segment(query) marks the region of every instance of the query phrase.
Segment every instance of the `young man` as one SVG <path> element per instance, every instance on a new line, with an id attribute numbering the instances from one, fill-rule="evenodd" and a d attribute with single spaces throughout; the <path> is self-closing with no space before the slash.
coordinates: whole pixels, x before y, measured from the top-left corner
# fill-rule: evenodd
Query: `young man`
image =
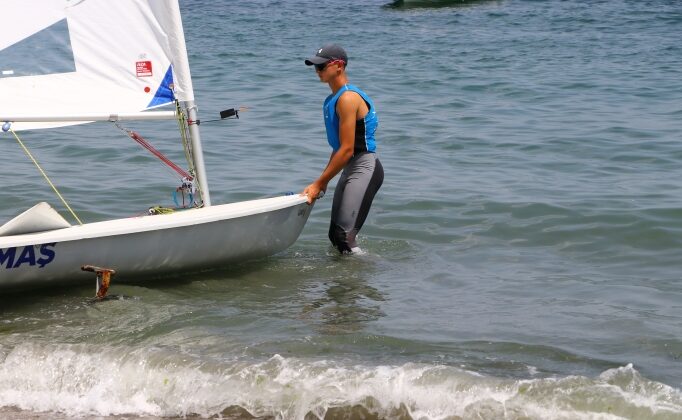
<path id="1" fill-rule="evenodd" d="M 332 208 L 329 238 L 334 246 L 342 253 L 359 252 L 355 238 L 366 218 L 375 195 L 382 183 L 384 175 L 382 166 L 375 154 L 375 133 L 378 123 L 375 106 L 369 97 L 360 89 L 348 83 L 346 72 L 348 58 L 343 48 L 337 45 L 326 45 L 318 50 L 315 55 L 305 60 L 305 64 L 309 66 L 314 65 L 320 81 L 329 85 L 332 93 L 324 101 L 323 110 L 328 142 L 333 149 L 328 164 L 320 176 L 303 191 L 310 204 L 326 191 L 329 181 L 343 170 L 335 191 Z"/>

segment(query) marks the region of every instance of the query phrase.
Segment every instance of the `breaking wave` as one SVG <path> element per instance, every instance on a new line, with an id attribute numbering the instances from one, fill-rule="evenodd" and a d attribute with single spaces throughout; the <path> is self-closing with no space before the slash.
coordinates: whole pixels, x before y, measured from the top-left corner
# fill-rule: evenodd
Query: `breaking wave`
<path id="1" fill-rule="evenodd" d="M 55 414 L 70 416 L 146 416 L 169 417 L 193 415 L 207 417 L 216 415 L 231 418 L 372 418 L 431 419 L 454 418 L 514 419 L 518 418 L 595 419 L 641 418 L 654 419 L 682 418 L 682 392 L 670 386 L 646 379 L 631 365 L 605 371 L 596 378 L 577 376 L 520 380 L 486 376 L 450 366 L 407 363 L 400 366 L 376 366 L 275 356 L 265 361 L 252 361 L 197 358 L 160 348 L 94 347 L 82 345 L 55 345 L 23 343 L 9 350 L 0 349 L 0 414 L 28 412 L 49 417 Z"/>

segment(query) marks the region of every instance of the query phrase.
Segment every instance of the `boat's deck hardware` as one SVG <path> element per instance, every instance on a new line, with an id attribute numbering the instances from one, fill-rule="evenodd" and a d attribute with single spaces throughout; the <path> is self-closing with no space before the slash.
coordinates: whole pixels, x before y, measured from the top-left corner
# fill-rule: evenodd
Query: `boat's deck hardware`
<path id="1" fill-rule="evenodd" d="M 106 268 L 90 265 L 83 265 L 80 269 L 84 271 L 95 272 L 97 277 L 96 280 L 96 298 L 101 300 L 105 298 L 110 284 L 111 277 L 113 277 L 116 273 L 114 269 Z"/>
<path id="2" fill-rule="evenodd" d="M 248 107 L 242 106 L 237 109 L 231 108 L 226 110 L 220 111 L 219 116 L 220 114 L 220 119 L 204 120 L 187 120 L 188 125 L 199 125 L 203 123 L 217 122 L 234 117 L 234 118 L 239 119 L 239 112 L 246 112 L 248 109 Z"/>

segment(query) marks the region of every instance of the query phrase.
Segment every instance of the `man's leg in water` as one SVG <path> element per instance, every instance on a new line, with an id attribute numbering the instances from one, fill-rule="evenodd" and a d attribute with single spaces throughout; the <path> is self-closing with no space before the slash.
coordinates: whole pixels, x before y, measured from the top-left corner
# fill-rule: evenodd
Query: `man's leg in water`
<path id="1" fill-rule="evenodd" d="M 384 175 L 382 165 L 373 153 L 363 153 L 353 157 L 342 173 L 335 190 L 332 208 L 331 220 L 329 232 L 329 238 L 333 245 L 341 252 L 353 252 L 359 250 L 356 241 L 356 236 L 366 219 L 374 197 L 382 184 Z"/>

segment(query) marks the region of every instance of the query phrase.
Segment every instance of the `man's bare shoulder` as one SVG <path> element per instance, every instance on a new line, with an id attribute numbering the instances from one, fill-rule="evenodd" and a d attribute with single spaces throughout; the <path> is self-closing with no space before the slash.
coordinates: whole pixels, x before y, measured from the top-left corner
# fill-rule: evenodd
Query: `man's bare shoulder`
<path id="1" fill-rule="evenodd" d="M 347 90 L 341 94 L 339 98 L 337 103 L 342 103 L 345 105 L 359 105 L 362 101 L 362 97 L 356 92 L 349 90 Z"/>
<path id="2" fill-rule="evenodd" d="M 337 102 L 336 110 L 339 115 L 343 117 L 347 116 L 350 118 L 356 118 L 359 112 L 363 102 L 362 97 L 358 93 L 351 91 L 346 91 L 341 94 Z"/>

